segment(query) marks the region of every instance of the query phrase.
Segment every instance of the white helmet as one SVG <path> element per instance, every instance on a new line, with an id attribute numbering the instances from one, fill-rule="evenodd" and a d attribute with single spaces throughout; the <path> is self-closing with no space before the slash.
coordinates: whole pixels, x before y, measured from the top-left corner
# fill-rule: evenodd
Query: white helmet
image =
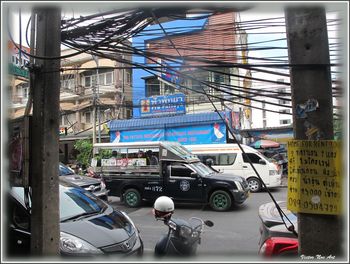
<path id="1" fill-rule="evenodd" d="M 174 203 L 171 198 L 170 198 L 166 196 L 161 196 L 157 198 L 154 204 L 154 210 L 153 210 L 155 217 L 159 218 L 163 218 L 170 217 L 174 210 Z"/>

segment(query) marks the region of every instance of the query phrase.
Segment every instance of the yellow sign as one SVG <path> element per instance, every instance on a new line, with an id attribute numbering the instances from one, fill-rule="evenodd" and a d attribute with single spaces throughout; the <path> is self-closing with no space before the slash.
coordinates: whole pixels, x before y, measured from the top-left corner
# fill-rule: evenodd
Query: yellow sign
<path id="1" fill-rule="evenodd" d="M 244 111 L 246 119 L 250 119 L 251 113 L 251 109 L 249 108 L 245 108 Z"/>
<path id="2" fill-rule="evenodd" d="M 341 192 L 342 187 L 341 178 L 342 174 L 341 165 L 341 145 L 339 141 L 324 140 L 324 141 L 292 140 L 288 142 L 288 185 L 287 208 L 291 211 L 305 213 L 337 215 L 341 213 L 341 202 L 342 197 Z"/>

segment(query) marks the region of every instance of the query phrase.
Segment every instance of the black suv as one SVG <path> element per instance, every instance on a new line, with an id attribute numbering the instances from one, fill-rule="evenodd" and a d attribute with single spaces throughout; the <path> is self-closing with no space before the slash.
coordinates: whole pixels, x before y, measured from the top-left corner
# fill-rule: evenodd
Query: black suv
<path id="1" fill-rule="evenodd" d="M 63 180 L 67 182 L 72 183 L 81 187 L 88 191 L 92 192 L 93 194 L 106 201 L 108 201 L 108 195 L 109 191 L 106 187 L 105 183 L 103 179 L 89 177 L 76 174 L 75 173 L 72 169 L 60 162 L 59 167 L 59 172 L 60 180 Z"/>

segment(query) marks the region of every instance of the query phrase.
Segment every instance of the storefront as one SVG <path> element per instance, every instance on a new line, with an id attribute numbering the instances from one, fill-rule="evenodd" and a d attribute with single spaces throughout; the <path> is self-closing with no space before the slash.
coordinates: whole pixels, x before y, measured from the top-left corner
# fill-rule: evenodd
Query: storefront
<path id="1" fill-rule="evenodd" d="M 232 123 L 231 112 L 220 112 L 220 116 L 217 112 L 207 112 L 209 113 L 187 114 L 169 116 L 123 120 L 114 120 L 109 122 L 110 136 L 110 142 L 125 142 L 148 141 L 176 141 L 182 144 L 205 144 L 226 143 L 234 141 L 229 136 L 224 119 L 232 128 Z"/>

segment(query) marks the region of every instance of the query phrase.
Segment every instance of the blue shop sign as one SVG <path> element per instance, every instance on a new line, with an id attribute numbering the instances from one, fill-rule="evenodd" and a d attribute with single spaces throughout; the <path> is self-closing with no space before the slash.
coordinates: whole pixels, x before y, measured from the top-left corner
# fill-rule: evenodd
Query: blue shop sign
<path id="1" fill-rule="evenodd" d="M 114 143 L 125 142 L 132 142 L 157 141 L 161 141 L 165 140 L 164 135 L 164 129 L 151 129 L 147 130 L 134 130 L 126 131 L 128 130 L 118 131 L 111 131 L 110 136 L 110 141 Z"/>
<path id="2" fill-rule="evenodd" d="M 145 98 L 140 100 L 141 111 L 140 112 L 142 117 L 158 116 L 162 116 L 172 114 L 185 114 L 186 112 L 185 95 L 180 93 L 175 94 L 164 96 L 151 97 Z"/>
<path id="3" fill-rule="evenodd" d="M 222 143 L 226 143 L 226 129 L 225 124 L 221 123 L 215 123 L 208 125 L 203 125 L 187 127 L 179 127 L 159 129 L 138 130 L 124 131 L 112 131 L 110 137 L 111 142 L 126 142 L 149 141 L 176 141 L 184 145 L 189 144 L 203 144 Z"/>
<path id="4" fill-rule="evenodd" d="M 168 141 L 177 141 L 183 145 L 196 144 L 203 144 L 222 143 L 226 143 L 226 129 L 225 124 L 214 123 L 216 124 L 205 125 L 186 127 L 181 127 L 167 128 L 165 132 L 165 139 Z"/>

